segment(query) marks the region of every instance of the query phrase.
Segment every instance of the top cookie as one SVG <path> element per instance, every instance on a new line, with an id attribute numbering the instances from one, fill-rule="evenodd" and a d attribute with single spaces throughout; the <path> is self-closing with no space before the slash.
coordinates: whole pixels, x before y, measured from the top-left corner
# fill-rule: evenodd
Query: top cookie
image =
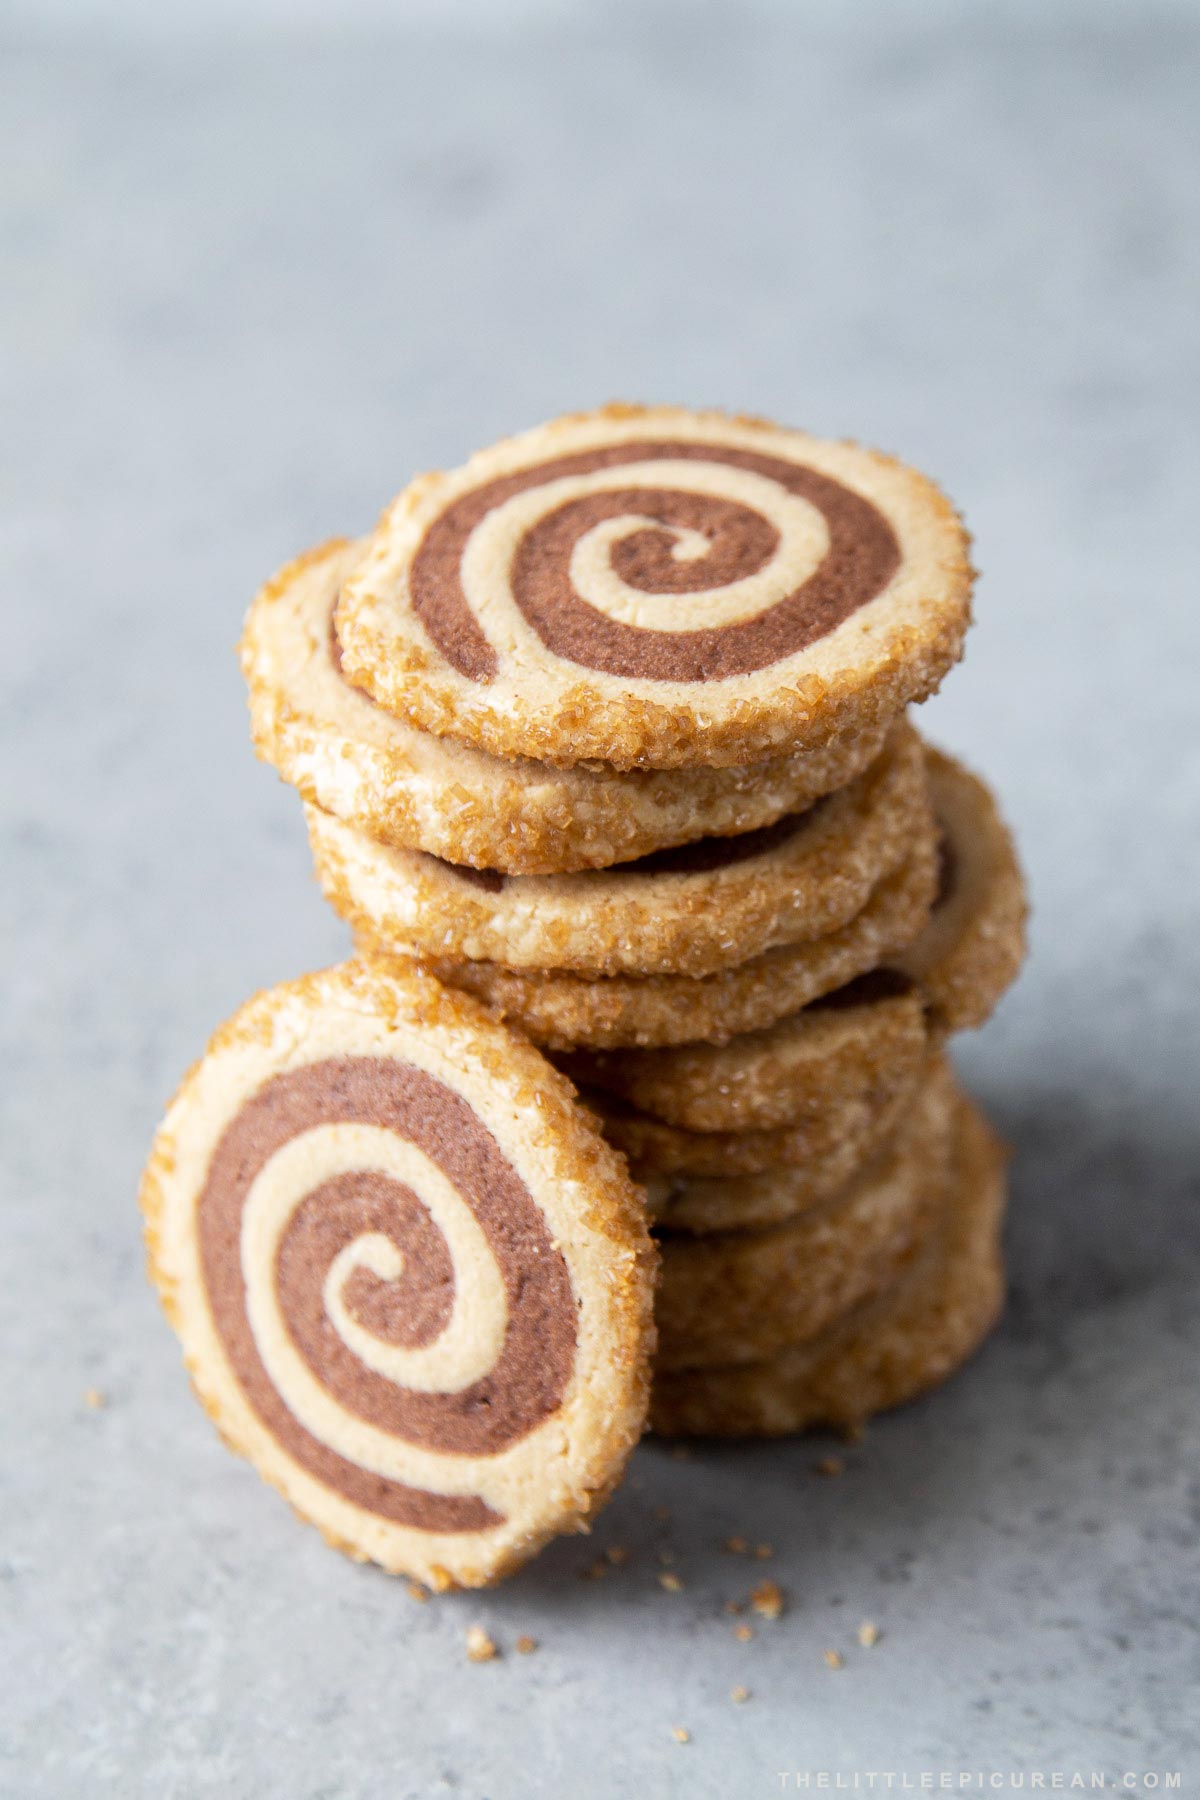
<path id="1" fill-rule="evenodd" d="M 530 756 L 561 767 L 596 758 L 622 769 L 737 765 L 786 751 L 819 750 L 838 732 L 871 725 L 931 693 L 959 655 L 969 616 L 970 571 L 966 535 L 950 504 L 928 480 L 883 455 L 755 421 L 675 408 L 610 408 L 553 422 L 480 453 L 457 471 L 416 479 L 387 510 L 365 556 L 344 584 L 336 616 L 345 672 L 383 706 L 439 735 L 452 735 L 503 757 Z"/>
<path id="2" fill-rule="evenodd" d="M 262 588 L 249 610 L 240 647 L 256 750 L 310 801 L 385 845 L 422 850 L 450 862 L 524 876 L 572 872 L 627 862 L 673 845 L 761 829 L 853 781 L 882 751 L 889 725 L 840 735 L 818 753 L 801 752 L 726 769 L 618 770 L 594 764 L 562 769 L 528 759 L 502 760 L 452 738 L 438 737 L 386 712 L 345 678 L 331 617 L 343 583 L 367 545 L 336 539 L 293 560 Z"/>

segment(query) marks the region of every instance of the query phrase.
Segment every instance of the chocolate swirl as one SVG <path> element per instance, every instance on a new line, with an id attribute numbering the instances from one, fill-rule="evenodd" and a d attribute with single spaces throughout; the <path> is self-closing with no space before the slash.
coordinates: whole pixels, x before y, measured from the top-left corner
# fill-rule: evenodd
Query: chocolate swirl
<path id="1" fill-rule="evenodd" d="M 487 681 L 498 672 L 498 654 L 478 614 L 506 583 L 493 564 L 476 575 L 470 568 L 472 540 L 507 508 L 517 537 L 507 574 L 507 596 L 549 650 L 580 666 L 618 677 L 683 682 L 718 680 L 763 669 L 817 642 L 884 589 L 899 565 L 901 551 L 891 526 L 873 502 L 807 465 L 723 444 L 635 441 L 565 456 L 482 485 L 453 502 L 427 529 L 413 560 L 410 579 L 412 607 L 447 660 L 470 680 Z M 635 615 L 663 610 L 638 604 L 638 596 L 708 596 L 758 581 L 734 616 L 689 630 L 643 624 Z M 799 501 L 819 513 L 827 540 L 813 567 L 813 525 L 796 510 Z M 585 596 L 584 565 L 606 589 L 608 608 Z M 594 479 L 605 471 L 629 469 L 624 486 Z M 725 471 L 729 497 L 713 490 L 714 473 Z M 645 465 L 689 465 L 663 469 L 660 486 Z"/>
<path id="2" fill-rule="evenodd" d="M 201 1263 L 209 1306 L 230 1365 L 260 1421 L 294 1462 L 355 1505 L 399 1523 L 437 1533 L 482 1530 L 503 1518 L 477 1493 L 437 1493 L 400 1479 L 406 1448 L 470 1459 L 494 1457 L 529 1434 L 560 1406 L 574 1364 L 577 1316 L 569 1274 L 540 1208 L 488 1129 L 463 1098 L 424 1071 L 387 1057 L 338 1057 L 272 1078 L 248 1101 L 223 1133 L 197 1205 Z"/>

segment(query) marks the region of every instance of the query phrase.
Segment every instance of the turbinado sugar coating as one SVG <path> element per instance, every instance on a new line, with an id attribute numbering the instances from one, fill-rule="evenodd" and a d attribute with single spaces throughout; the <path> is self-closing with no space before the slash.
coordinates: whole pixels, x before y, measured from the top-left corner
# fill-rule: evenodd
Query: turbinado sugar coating
<path id="1" fill-rule="evenodd" d="M 868 1295 L 885 1290 L 944 1204 L 955 1092 L 948 1065 L 939 1058 L 891 1142 L 856 1174 L 841 1193 L 765 1230 L 733 1225 L 722 1233 L 662 1236 L 663 1266 L 657 1305 L 659 1336 L 656 1372 L 760 1360 L 817 1334 Z"/>
<path id="2" fill-rule="evenodd" d="M 679 975 L 588 977 L 562 971 L 518 970 L 493 962 L 432 961 L 430 967 L 445 982 L 475 995 L 538 1043 L 555 1050 L 626 1048 L 702 1041 L 723 1043 L 740 1033 L 766 1026 L 853 979 L 908 944 L 928 919 L 936 887 L 936 857 L 931 844 L 918 844 L 910 858 L 878 883 L 860 912 L 839 930 L 812 941 L 785 945 L 701 979 Z M 360 953 L 388 958 L 390 951 L 361 932 L 355 934 Z"/>
<path id="3" fill-rule="evenodd" d="M 525 877 L 468 869 L 416 852 L 384 847 L 318 808 L 306 808 L 315 863 L 324 893 L 338 912 L 379 944 L 418 957 L 503 963 L 506 967 L 567 970 L 589 976 L 670 974 L 701 977 L 746 961 L 777 946 L 822 938 L 846 926 L 863 909 L 878 882 L 935 837 L 920 741 L 910 726 L 897 726 L 881 756 L 853 782 L 804 811 L 747 834 L 699 840 L 602 871 Z"/>
<path id="4" fill-rule="evenodd" d="M 1003 1304 L 1004 1270 L 1000 1239 L 1005 1206 L 1005 1150 L 978 1109 L 962 1096 L 956 1108 L 950 1177 L 944 1204 L 932 1230 L 914 1244 L 894 1283 L 854 1308 L 825 1332 L 762 1361 L 687 1370 L 655 1377 L 652 1406 L 652 1429 L 667 1435 L 754 1437 L 787 1435 L 816 1427 L 855 1430 L 875 1413 L 905 1404 L 942 1382 L 972 1355 L 997 1321 Z"/>
<path id="5" fill-rule="evenodd" d="M 558 1063 L 578 1085 L 603 1091 L 670 1124 L 694 1133 L 745 1136 L 822 1117 L 831 1106 L 877 1101 L 895 1086 L 917 1080 L 929 1039 L 924 1001 L 915 982 L 893 971 L 877 969 L 762 1030 L 744 1033 L 722 1045 L 687 1044 L 674 1048 L 567 1054 Z"/>

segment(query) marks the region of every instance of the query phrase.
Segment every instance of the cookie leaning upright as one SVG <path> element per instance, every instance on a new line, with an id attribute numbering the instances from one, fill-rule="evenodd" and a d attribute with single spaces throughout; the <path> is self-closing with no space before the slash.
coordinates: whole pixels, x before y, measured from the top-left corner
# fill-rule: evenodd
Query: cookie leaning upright
<path id="1" fill-rule="evenodd" d="M 335 620 L 346 675 L 386 709 L 436 734 L 456 737 L 499 756 L 569 765 L 597 758 L 619 769 L 738 765 L 785 752 L 820 751 L 838 733 L 871 727 L 931 693 L 961 653 L 972 585 L 966 535 L 950 504 L 926 478 L 877 453 L 751 420 L 674 408 L 612 407 L 556 421 L 479 453 L 458 471 L 419 478 L 395 500 L 342 589 Z"/>
<path id="2" fill-rule="evenodd" d="M 655 1262 L 640 1199 L 618 1158 L 590 1128 L 567 1083 L 540 1055 L 473 1004 L 418 973 L 390 974 L 351 963 L 258 994 L 219 1032 L 179 1090 L 156 1137 L 141 1189 L 151 1273 L 181 1341 L 195 1389 L 225 1439 L 339 1548 L 437 1587 L 483 1585 L 525 1560 L 556 1532 L 582 1529 L 618 1479 L 646 1418 Z"/>

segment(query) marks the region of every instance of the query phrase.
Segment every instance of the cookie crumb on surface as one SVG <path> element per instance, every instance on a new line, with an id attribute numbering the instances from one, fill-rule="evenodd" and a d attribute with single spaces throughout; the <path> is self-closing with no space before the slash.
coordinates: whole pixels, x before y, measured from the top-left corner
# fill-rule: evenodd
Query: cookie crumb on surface
<path id="1" fill-rule="evenodd" d="M 478 1663 L 491 1661 L 497 1657 L 498 1651 L 495 1642 L 481 1626 L 475 1625 L 468 1628 L 466 1635 L 466 1651 L 468 1660 Z"/>
<path id="2" fill-rule="evenodd" d="M 654 1510 L 654 1516 L 656 1520 L 661 1523 L 669 1522 L 671 1516 L 671 1512 L 670 1508 L 664 1505 L 659 1505 Z"/>
<path id="3" fill-rule="evenodd" d="M 769 1620 L 777 1620 L 783 1611 L 784 1601 L 783 1593 L 776 1582 L 767 1580 L 754 1589 L 750 1597 L 750 1602 L 753 1609 L 759 1616 Z"/>
<path id="4" fill-rule="evenodd" d="M 834 1478 L 843 1474 L 845 1469 L 844 1459 L 835 1455 L 829 1455 L 818 1460 L 814 1465 L 814 1471 L 821 1476 L 828 1478 Z"/>
<path id="5" fill-rule="evenodd" d="M 105 1391 L 97 1387 L 89 1387 L 85 1392 L 83 1398 L 88 1408 L 94 1410 L 102 1410 L 108 1405 L 108 1396 Z"/>
<path id="6" fill-rule="evenodd" d="M 672 1735 L 677 1743 L 684 1744 L 690 1742 L 691 1738 L 691 1733 L 686 1727 L 678 1726 L 673 1729 Z"/>
<path id="7" fill-rule="evenodd" d="M 608 1547 L 604 1553 L 606 1561 L 613 1566 L 622 1566 L 628 1562 L 630 1554 L 628 1547 L 623 1545 L 614 1545 Z"/>
<path id="8" fill-rule="evenodd" d="M 530 1655 L 538 1649 L 538 1642 L 534 1637 L 524 1634 L 515 1639 L 515 1649 L 519 1655 Z"/>
<path id="9" fill-rule="evenodd" d="M 601 1555 L 579 1572 L 580 1579 L 589 1580 L 600 1580 L 609 1572 L 610 1563 L 606 1556 Z"/>
<path id="10" fill-rule="evenodd" d="M 750 1690 L 744 1686 L 740 1685 L 735 1685 L 730 1692 L 730 1699 L 736 1704 L 744 1704 L 750 1697 Z"/>
<path id="11" fill-rule="evenodd" d="M 430 1598 L 430 1591 L 415 1581 L 409 1581 L 406 1585 L 406 1591 L 413 1600 L 423 1604 L 428 1602 Z"/>
<path id="12" fill-rule="evenodd" d="M 878 1627 L 872 1621 L 864 1621 L 858 1628 L 857 1636 L 859 1644 L 864 1648 L 874 1647 L 879 1641 L 881 1635 Z"/>
<path id="13" fill-rule="evenodd" d="M 692 1453 L 689 1447 L 685 1445 L 676 1445 L 670 1450 L 671 1459 L 680 1462 L 691 1460 Z"/>
<path id="14" fill-rule="evenodd" d="M 662 1572 L 658 1576 L 659 1585 L 668 1592 L 681 1592 L 684 1588 L 684 1583 L 678 1575 L 672 1572 Z"/>
<path id="15" fill-rule="evenodd" d="M 756 1545 L 753 1553 L 756 1560 L 768 1560 L 774 1555 L 773 1548 L 770 1544 L 764 1543 Z"/>
<path id="16" fill-rule="evenodd" d="M 723 1610 L 727 1615 L 738 1616 L 744 1612 L 745 1608 L 745 1603 L 735 1599 L 731 1599 L 724 1602 Z"/>
<path id="17" fill-rule="evenodd" d="M 752 1626 L 743 1623 L 736 1626 L 733 1633 L 736 1640 L 740 1642 L 747 1642 L 753 1639 L 754 1635 L 754 1630 Z"/>
<path id="18" fill-rule="evenodd" d="M 730 1553 L 739 1555 L 747 1553 L 748 1545 L 746 1539 L 740 1536 L 732 1536 L 726 1539 L 724 1548 Z"/>
<path id="19" fill-rule="evenodd" d="M 844 1666 L 844 1658 L 836 1649 L 826 1649 L 823 1653 L 825 1663 L 831 1670 L 841 1670 Z"/>

